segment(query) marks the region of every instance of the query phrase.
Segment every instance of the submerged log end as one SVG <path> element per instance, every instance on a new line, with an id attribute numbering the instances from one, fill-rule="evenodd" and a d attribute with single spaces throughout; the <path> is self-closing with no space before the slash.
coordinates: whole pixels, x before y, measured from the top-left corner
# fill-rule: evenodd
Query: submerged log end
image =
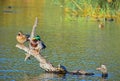
<path id="1" fill-rule="evenodd" d="M 69 72 L 70 74 L 77 75 L 93 75 L 95 74 L 91 72 L 87 72 L 83 70 L 77 70 L 75 71 Z"/>

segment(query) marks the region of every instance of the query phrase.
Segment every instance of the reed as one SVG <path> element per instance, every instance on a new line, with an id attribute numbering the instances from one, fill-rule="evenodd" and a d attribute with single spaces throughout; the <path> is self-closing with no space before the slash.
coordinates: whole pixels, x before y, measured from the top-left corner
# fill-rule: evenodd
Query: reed
<path id="1" fill-rule="evenodd" d="M 67 18 L 68 16 L 72 18 L 78 17 L 76 18 L 81 17 L 88 17 L 88 16 L 94 19 L 99 19 L 104 18 L 111 19 L 109 18 L 115 19 L 120 18 L 119 15 L 120 17 L 120 1 L 118 0 L 64 0 L 62 1 L 63 0 L 58 0 L 58 3 L 64 4 L 64 14 L 65 14 Z M 62 2 L 64 1 L 64 3 Z"/>

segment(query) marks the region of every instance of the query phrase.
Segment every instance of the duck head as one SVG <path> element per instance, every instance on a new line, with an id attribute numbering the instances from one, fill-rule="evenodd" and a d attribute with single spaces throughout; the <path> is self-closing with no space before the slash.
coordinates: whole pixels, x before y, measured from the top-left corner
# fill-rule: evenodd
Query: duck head
<path id="1" fill-rule="evenodd" d="M 22 31 L 19 31 L 17 35 L 19 36 L 24 35 Z"/>
<path id="2" fill-rule="evenodd" d="M 21 44 L 24 44 L 22 43 L 26 42 L 26 36 L 20 31 L 19 31 L 16 37 L 17 41 Z"/>

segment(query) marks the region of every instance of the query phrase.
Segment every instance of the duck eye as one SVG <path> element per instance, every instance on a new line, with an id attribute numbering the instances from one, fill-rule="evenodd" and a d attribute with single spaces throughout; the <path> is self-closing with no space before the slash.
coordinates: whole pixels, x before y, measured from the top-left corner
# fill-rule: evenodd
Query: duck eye
<path id="1" fill-rule="evenodd" d="M 17 35 L 20 36 L 20 34 Z"/>

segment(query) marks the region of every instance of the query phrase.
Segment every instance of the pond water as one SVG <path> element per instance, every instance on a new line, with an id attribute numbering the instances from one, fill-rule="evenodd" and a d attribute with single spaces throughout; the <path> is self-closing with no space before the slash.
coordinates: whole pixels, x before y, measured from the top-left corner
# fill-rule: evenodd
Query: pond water
<path id="1" fill-rule="evenodd" d="M 119 58 L 120 52 L 120 25 L 119 23 L 111 22 L 105 22 L 105 27 L 102 29 L 98 28 L 98 22 L 88 22 L 84 21 L 80 22 L 79 20 L 73 21 L 64 21 L 64 16 L 62 7 L 59 6 L 61 5 L 55 5 L 52 1 L 38 0 L 3 0 L 5 1 L 0 0 L 0 54 L 0 81 L 120 81 L 120 56 Z M 36 16 L 38 17 L 39 21 L 37 28 L 36 33 L 40 35 L 45 43 L 47 47 L 46 49 L 42 51 L 42 55 L 55 66 L 59 64 L 66 66 L 66 68 L 70 71 L 80 69 L 90 72 L 94 72 L 96 74 L 93 76 L 68 75 L 70 74 L 65 75 L 58 75 L 49 73 L 45 73 L 39 66 L 39 64 L 36 60 L 35 58 L 31 57 L 31 60 L 24 61 L 25 53 L 24 55 L 25 52 L 15 47 L 17 43 L 16 38 L 16 34 L 21 30 L 24 32 L 30 33 Z M 101 78 L 101 72 L 97 71 L 96 72 L 96 68 L 100 66 L 101 64 L 105 64 L 106 65 L 108 69 L 109 77 L 106 79 Z"/>

